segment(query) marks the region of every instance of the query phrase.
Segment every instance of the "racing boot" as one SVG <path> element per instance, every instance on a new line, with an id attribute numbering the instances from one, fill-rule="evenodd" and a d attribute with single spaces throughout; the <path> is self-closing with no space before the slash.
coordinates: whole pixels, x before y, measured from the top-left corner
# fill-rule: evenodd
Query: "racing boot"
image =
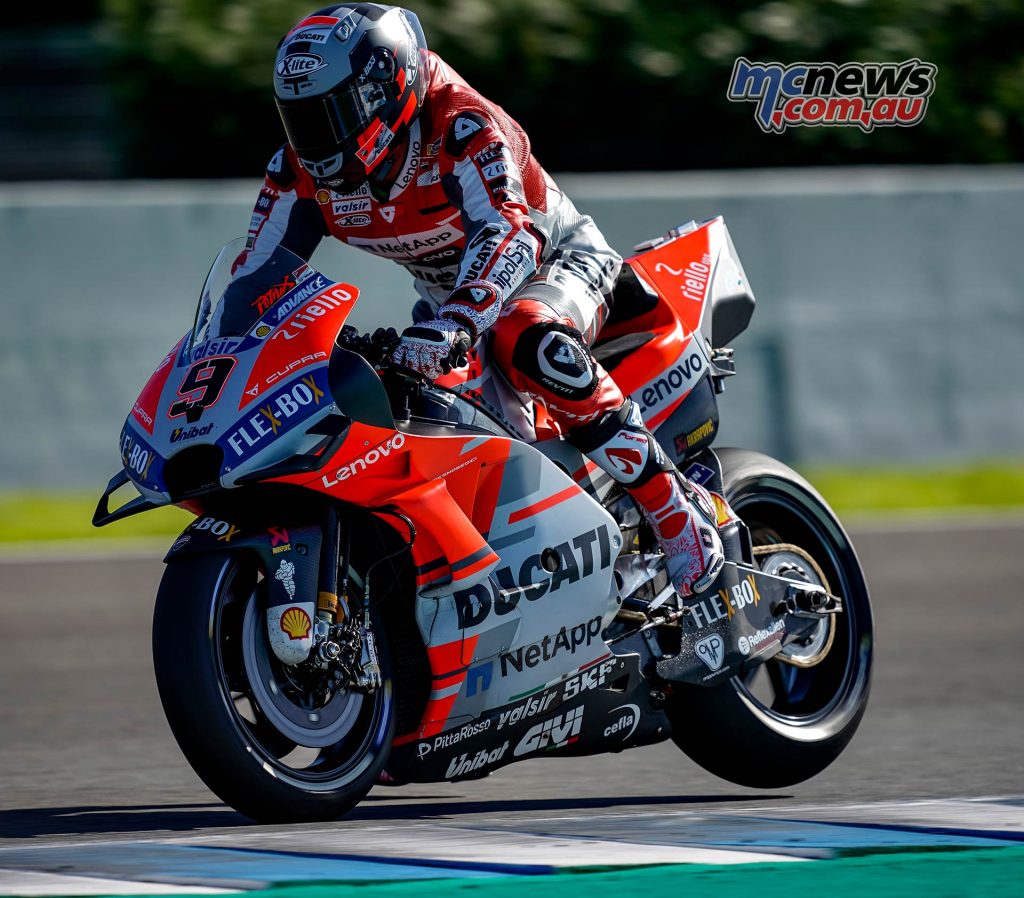
<path id="1" fill-rule="evenodd" d="M 708 587 L 717 576 L 724 562 L 724 552 L 716 521 L 735 519 L 723 499 L 714 498 L 702 487 L 686 480 L 665 455 L 655 438 L 645 426 L 638 406 L 628 398 L 621 408 L 575 430 L 568 437 L 587 457 L 625 487 L 648 522 L 665 555 L 667 571 L 674 588 L 683 596 L 690 596 Z"/>
<path id="2" fill-rule="evenodd" d="M 718 517 L 713 498 L 703 487 L 687 480 L 677 471 L 662 471 L 642 485 L 628 490 L 650 526 L 665 555 L 667 572 L 676 592 L 685 597 L 704 591 L 717 577 L 725 561 L 722 542 L 717 525 Z"/>

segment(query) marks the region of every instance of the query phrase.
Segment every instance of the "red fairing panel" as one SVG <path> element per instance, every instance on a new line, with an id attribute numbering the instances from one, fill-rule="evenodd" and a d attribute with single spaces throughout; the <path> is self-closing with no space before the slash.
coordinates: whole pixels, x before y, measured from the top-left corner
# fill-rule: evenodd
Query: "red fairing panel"
<path id="1" fill-rule="evenodd" d="M 358 288 L 347 284 L 332 284 L 314 299 L 307 301 L 287 317 L 267 341 L 252 367 L 239 407 L 243 408 L 254 402 L 264 393 L 294 374 L 311 366 L 329 363 L 331 351 L 335 340 L 359 294 Z"/>
<path id="2" fill-rule="evenodd" d="M 475 435 L 427 436 L 354 423 L 341 447 L 319 473 L 282 478 L 364 507 L 387 506 L 410 518 L 417 532 L 412 551 L 418 596 L 438 598 L 437 604 L 418 602 L 417 618 L 423 635 L 432 672 L 432 694 L 416 734 L 427 736 L 443 731 L 452 713 L 458 714 L 459 692 L 477 648 L 489 655 L 509 647 L 507 639 L 499 643 L 495 627 L 516 626 L 516 645 L 527 645 L 542 638 L 552 627 L 551 616 L 566 607 L 573 609 L 573 622 L 598 628 L 600 615 L 616 613 L 606 602 L 612 562 L 621 544 L 614 520 L 565 474 L 533 448 L 505 437 Z M 556 597 L 540 605 L 541 615 L 528 615 L 512 608 L 471 623 L 452 613 L 452 601 L 473 588 L 488 595 L 509 577 L 525 577 L 533 584 L 523 602 L 550 591 Z M 537 554 L 540 546 L 561 545 L 570 565 L 550 583 Z M 502 690 L 510 692 L 522 688 L 510 677 L 494 687 L 490 696 L 498 702 Z M 402 524 L 391 514 L 380 518 L 406 537 Z M 595 643 L 586 647 L 592 655 L 604 647 Z M 405 734 L 403 742 L 417 736 Z"/>
<path id="3" fill-rule="evenodd" d="M 367 507 L 386 505 L 398 508 L 412 520 L 417 534 L 413 548 L 418 590 L 449 583 L 449 588 L 484 578 L 499 559 L 486 543 L 500 487 L 502 466 L 508 457 L 510 440 L 499 437 L 483 439 L 468 436 L 426 437 L 354 423 L 340 448 L 314 479 L 305 474 L 282 479 L 286 482 L 296 482 L 351 503 Z M 389 526 L 397 526 L 394 517 L 382 516 Z"/>
<path id="4" fill-rule="evenodd" d="M 152 435 L 154 431 L 154 417 L 158 410 L 160 398 L 169 377 L 173 369 L 173 362 L 177 357 L 186 338 L 184 336 L 161 362 L 146 384 L 136 401 L 131 412 L 132 417 L 148 434 Z"/>

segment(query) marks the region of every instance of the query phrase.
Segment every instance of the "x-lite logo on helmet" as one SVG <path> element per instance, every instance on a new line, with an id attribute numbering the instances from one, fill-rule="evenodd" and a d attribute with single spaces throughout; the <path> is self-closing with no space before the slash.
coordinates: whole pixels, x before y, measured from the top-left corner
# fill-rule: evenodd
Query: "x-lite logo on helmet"
<path id="1" fill-rule="evenodd" d="M 318 180 L 346 193 L 356 188 L 401 145 L 408 128 L 421 107 L 425 91 L 421 71 L 426 58 L 426 43 L 416 15 L 401 8 L 368 3 L 358 3 L 326 8 L 304 18 L 286 35 L 279 48 L 274 73 L 275 96 L 286 134 L 303 167 Z"/>

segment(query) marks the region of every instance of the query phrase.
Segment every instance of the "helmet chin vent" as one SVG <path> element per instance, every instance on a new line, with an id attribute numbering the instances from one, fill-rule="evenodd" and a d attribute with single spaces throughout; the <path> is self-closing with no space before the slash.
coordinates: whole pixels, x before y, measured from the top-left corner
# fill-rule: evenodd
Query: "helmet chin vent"
<path id="1" fill-rule="evenodd" d="M 338 154 L 325 160 L 315 161 L 303 159 L 299 160 L 303 167 L 313 176 L 321 179 L 329 177 L 338 173 L 342 167 L 344 154 Z"/>

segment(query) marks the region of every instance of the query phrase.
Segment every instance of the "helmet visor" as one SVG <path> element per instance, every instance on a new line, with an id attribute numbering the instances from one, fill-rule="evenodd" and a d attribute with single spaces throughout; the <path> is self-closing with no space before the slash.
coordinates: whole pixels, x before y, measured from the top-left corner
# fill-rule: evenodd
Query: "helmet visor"
<path id="1" fill-rule="evenodd" d="M 276 100 L 278 108 L 289 142 L 300 158 L 317 160 L 336 155 L 361 132 L 377 110 L 387 102 L 387 92 L 384 84 L 370 82 L 362 84 L 347 84 L 327 94 L 296 100 Z"/>

